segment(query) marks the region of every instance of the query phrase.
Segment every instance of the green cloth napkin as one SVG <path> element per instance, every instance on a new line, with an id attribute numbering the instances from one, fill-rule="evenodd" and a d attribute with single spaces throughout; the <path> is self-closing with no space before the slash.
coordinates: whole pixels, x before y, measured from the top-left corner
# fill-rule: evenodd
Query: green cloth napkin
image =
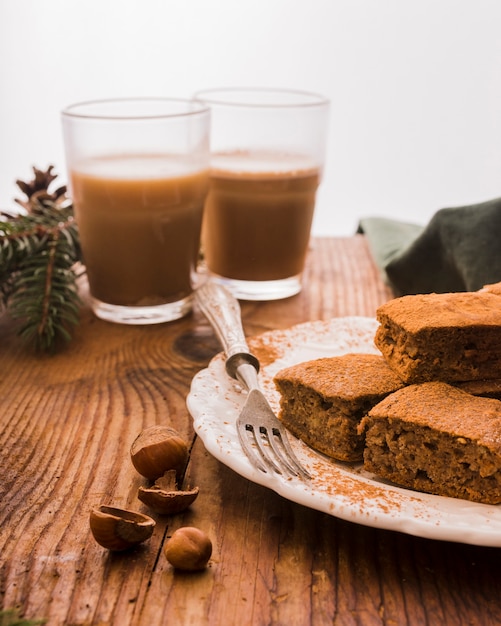
<path id="1" fill-rule="evenodd" d="M 357 232 L 366 234 L 372 254 L 386 281 L 397 295 L 437 292 L 475 291 L 487 284 L 501 281 L 501 198 L 479 204 L 454 208 L 446 208 L 439 210 L 425 227 L 419 225 L 386 218 L 372 217 L 361 219 Z"/>

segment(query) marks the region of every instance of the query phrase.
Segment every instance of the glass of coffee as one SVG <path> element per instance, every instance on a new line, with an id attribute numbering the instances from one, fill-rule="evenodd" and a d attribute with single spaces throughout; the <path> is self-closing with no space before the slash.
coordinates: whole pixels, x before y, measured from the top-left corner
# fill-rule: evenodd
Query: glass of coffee
<path id="1" fill-rule="evenodd" d="M 275 89 L 246 88 L 240 89 L 223 88 L 199 91 L 194 97 L 211 108 L 211 164 L 210 187 L 206 202 L 202 233 L 202 250 L 206 266 L 213 279 L 225 285 L 240 300 L 272 300 L 291 296 L 301 291 L 301 279 L 309 242 L 317 188 L 321 180 L 325 156 L 329 101 L 322 96 L 306 92 Z"/>
<path id="2" fill-rule="evenodd" d="M 89 285 L 93 311 L 100 319 L 127 324 L 153 324 L 177 319 L 188 313 L 192 306 L 192 292 L 196 286 L 203 210 L 209 183 L 209 155 L 210 111 L 208 106 L 198 101 L 166 98 L 139 98 L 87 102 L 71 105 L 62 112 L 62 119 L 69 183 Z"/>

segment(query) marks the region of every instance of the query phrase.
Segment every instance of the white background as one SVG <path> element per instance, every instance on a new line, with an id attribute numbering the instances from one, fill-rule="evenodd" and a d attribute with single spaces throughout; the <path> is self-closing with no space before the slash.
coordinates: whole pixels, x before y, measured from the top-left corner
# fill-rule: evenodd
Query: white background
<path id="1" fill-rule="evenodd" d="M 327 163 L 318 201 L 313 233 L 324 235 L 353 234 L 360 217 L 377 214 L 425 224 L 439 207 L 467 204 L 501 196 L 501 1 L 493 0 L 0 0 L 0 208 L 13 207 L 13 197 L 20 197 L 14 179 L 30 177 L 32 164 L 42 168 L 54 164 L 62 182 L 66 182 L 59 110 L 76 101 L 106 97 L 153 96 L 189 97 L 198 89 L 220 86 L 268 86 L 304 89 L 323 93 L 332 100 Z"/>

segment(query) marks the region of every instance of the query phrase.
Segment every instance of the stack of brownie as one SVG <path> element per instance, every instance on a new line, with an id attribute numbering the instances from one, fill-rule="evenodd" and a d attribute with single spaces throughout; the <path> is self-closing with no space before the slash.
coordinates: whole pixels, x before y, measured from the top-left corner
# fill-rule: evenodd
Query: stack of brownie
<path id="1" fill-rule="evenodd" d="M 501 285 L 493 285 L 476 292 L 406 296 L 389 301 L 378 309 L 377 318 L 380 324 L 373 341 L 382 354 L 351 354 L 303 363 L 284 369 L 275 376 L 275 383 L 281 395 L 280 418 L 292 433 L 320 452 L 340 461 L 363 461 L 365 469 L 398 485 L 425 492 L 491 504 L 501 503 L 501 349 Z"/>

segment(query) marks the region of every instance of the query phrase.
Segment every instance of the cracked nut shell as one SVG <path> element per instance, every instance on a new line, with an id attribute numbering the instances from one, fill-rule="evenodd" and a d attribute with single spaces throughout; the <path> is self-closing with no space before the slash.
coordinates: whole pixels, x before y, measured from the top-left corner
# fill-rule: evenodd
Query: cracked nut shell
<path id="1" fill-rule="evenodd" d="M 141 513 L 109 506 L 102 505 L 91 510 L 89 522 L 92 533 L 96 541 L 103 547 L 113 551 L 119 551 L 126 550 L 135 546 L 150 538 L 153 532 L 155 525 L 155 521 L 150 517 Z"/>
<path id="2" fill-rule="evenodd" d="M 140 486 L 137 493 L 139 500 L 156 512 L 160 514 L 176 514 L 185 510 L 194 502 L 198 495 L 199 491 L 198 487 L 185 490 L 181 490 L 177 489 L 176 474 L 175 470 L 170 470 L 161 477 L 156 480 L 153 486 L 149 487 Z"/>
<path id="3" fill-rule="evenodd" d="M 188 447 L 186 443 L 177 431 L 169 426 L 157 425 L 145 429 L 138 435 L 132 444 L 130 451 L 132 463 L 137 471 L 143 476 L 151 480 L 156 480 L 169 470 L 174 469 L 178 475 L 182 474 L 188 459 Z"/>

